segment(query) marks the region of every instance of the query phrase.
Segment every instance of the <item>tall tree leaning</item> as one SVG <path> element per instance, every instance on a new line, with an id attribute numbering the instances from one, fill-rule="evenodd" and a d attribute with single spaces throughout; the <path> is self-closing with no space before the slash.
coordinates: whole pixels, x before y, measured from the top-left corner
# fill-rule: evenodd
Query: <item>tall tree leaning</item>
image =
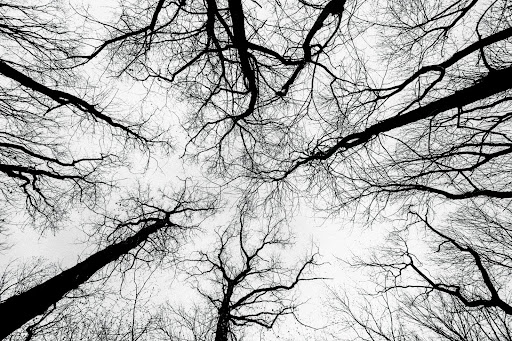
<path id="1" fill-rule="evenodd" d="M 69 58 L 82 48 L 79 35 L 70 30 L 63 4 L 48 2 L 23 2 L 7 1 L 2 3 L 0 15 L 0 38 L 3 47 L 0 59 L 0 104 L 2 108 L 0 116 L 0 200 L 5 207 L 2 219 L 11 220 L 10 211 L 15 209 L 17 218 L 21 215 L 30 217 L 38 230 L 53 228 L 70 213 L 69 207 L 78 202 L 86 203 L 90 208 L 107 193 L 113 183 L 107 174 L 109 169 L 119 167 L 124 164 L 124 154 L 132 147 L 148 150 L 158 143 L 163 146 L 167 141 L 157 141 L 158 132 L 148 127 L 146 117 L 137 121 L 137 115 L 118 117 L 104 102 L 105 98 L 104 89 L 96 83 L 92 88 L 87 82 L 85 70 L 81 69 Z M 97 142 L 103 139 L 113 141 L 108 148 Z M 90 148 L 85 150 L 79 146 L 84 141 L 90 141 Z"/>
<path id="2" fill-rule="evenodd" d="M 171 228 L 176 227 L 170 220 L 170 215 L 159 219 L 149 219 L 139 222 L 143 227 L 135 234 L 118 243 L 109 246 L 104 249 L 99 251 L 88 257 L 83 261 L 36 286 L 20 294 L 11 297 L 0 303 L 0 314 L 3 316 L 0 328 L 0 338 L 4 338 L 38 315 L 42 314 L 49 308 L 63 298 L 65 294 L 77 288 L 102 268 L 110 263 L 115 261 L 122 256 L 143 243 L 153 234 L 164 228 Z"/>
<path id="3" fill-rule="evenodd" d="M 96 202 L 104 200 L 113 184 L 109 171 L 125 165 L 124 154 L 134 147 L 147 152 L 157 144 L 164 146 L 169 143 L 165 139 L 157 140 L 159 132 L 147 126 L 148 121 L 146 117 L 139 121 L 116 116 L 101 101 L 101 87 L 88 85 L 79 66 L 69 58 L 81 49 L 79 36 L 68 28 L 65 9 L 58 3 L 4 1 L 0 7 L 0 39 L 2 43 L 2 55 L 0 59 L 0 127 L 0 200 L 2 204 L 2 232 L 17 229 L 20 221 L 29 218 L 30 227 L 42 232 L 69 227 L 67 218 L 79 202 L 89 208 L 96 208 Z M 6 298 L 4 290 L 0 308 L 3 322 L 0 327 L 0 335 L 2 339 L 61 300 L 66 294 L 83 284 L 103 267 L 113 263 L 166 231 L 171 235 L 183 233 L 190 221 L 184 222 L 183 216 L 212 209 L 211 204 L 185 196 L 184 191 L 173 209 L 144 208 L 145 213 L 135 217 L 133 211 L 115 227 L 117 231 L 130 230 L 109 245 L 96 252 L 80 263 L 25 291 Z M 137 200 L 139 207 L 147 204 L 140 196 Z M 108 147 L 101 146 L 104 141 L 111 141 Z M 90 141 L 84 149 L 83 141 Z"/>
<path id="4" fill-rule="evenodd" d="M 123 257 L 132 255 L 135 261 L 141 249 L 145 249 L 146 253 L 152 251 L 151 244 L 158 244 L 157 239 L 171 239 L 178 240 L 196 226 L 194 222 L 195 216 L 209 214 L 214 208 L 215 203 L 214 198 L 199 198 L 196 193 L 187 193 L 189 189 L 185 188 L 177 194 L 175 203 L 171 209 L 161 209 L 150 203 L 137 203 L 140 207 L 131 210 L 142 212 L 131 217 L 125 217 L 120 221 L 118 217 L 109 219 L 114 226 L 111 227 L 115 242 L 94 253 L 82 261 L 68 269 L 61 272 L 45 281 L 0 302 L 0 312 L 3 317 L 3 322 L 0 328 L 0 337 L 5 337 L 37 316 L 43 314 L 53 305 L 57 304 L 66 294 L 84 284 L 102 268 L 119 260 Z M 177 252 L 172 249 L 166 249 L 166 252 Z"/>

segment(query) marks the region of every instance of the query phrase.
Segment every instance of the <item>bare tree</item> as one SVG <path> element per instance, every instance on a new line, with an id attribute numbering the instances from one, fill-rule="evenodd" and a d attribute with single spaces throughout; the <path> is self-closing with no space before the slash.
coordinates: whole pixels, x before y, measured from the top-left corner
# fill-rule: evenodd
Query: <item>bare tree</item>
<path id="1" fill-rule="evenodd" d="M 424 226 L 430 252 L 416 254 L 405 238 L 399 234 L 393 235 L 395 246 L 376 256 L 370 261 L 361 264 L 383 270 L 387 280 L 383 285 L 386 291 L 388 287 L 413 288 L 427 295 L 434 290 L 455 298 L 468 307 L 495 307 L 507 314 L 512 314 L 509 298 L 508 289 L 505 284 L 509 275 L 510 268 L 508 222 L 504 216 L 509 210 L 501 212 L 500 216 L 491 215 L 484 209 L 476 207 L 470 209 L 463 207 L 449 228 L 434 227 L 428 218 L 412 212 L 412 224 L 420 224 Z M 407 226 L 408 234 L 414 226 Z"/>
<path id="2" fill-rule="evenodd" d="M 2 231 L 16 228 L 28 215 L 32 218 L 30 226 L 42 232 L 58 223 L 68 223 L 67 216 L 80 206 L 100 210 L 96 204 L 100 201 L 105 202 L 116 180 L 112 172 L 126 165 L 125 154 L 137 149 L 149 152 L 157 143 L 167 145 L 168 141 L 158 139 L 160 133 L 149 124 L 149 117 L 137 118 L 134 113 L 115 114 L 118 109 L 107 108 L 107 102 L 115 102 L 113 96 L 104 92 L 102 83 L 90 84 L 92 77 L 68 58 L 80 50 L 80 37 L 74 30 L 64 4 L 51 2 L 30 1 L 26 2 L 4 1 L 0 6 L 0 39 L 2 43 L 2 56 L 0 60 L 0 125 L 0 200 L 2 204 Z M 55 304 L 67 294 L 85 283 L 102 268 L 110 264 L 120 264 L 133 256 L 132 264 L 147 248 L 157 257 L 158 249 L 194 224 L 187 217 L 212 209 L 211 203 L 195 195 L 193 200 L 187 188 L 174 198 L 167 198 L 160 208 L 139 196 L 128 215 L 111 210 L 106 213 L 97 230 L 98 242 L 94 253 L 68 270 L 31 273 L 30 284 L 18 276 L 3 289 L 0 304 L 0 309 L 3 320 L 0 333 L 1 339 L 30 321 L 27 330 L 29 339 L 54 312 Z"/>
<path id="3" fill-rule="evenodd" d="M 110 340 L 139 340 L 150 339 L 151 328 L 153 317 L 150 313 L 154 307 L 151 301 L 152 292 L 151 288 L 152 276 L 147 274 L 148 264 L 139 264 L 121 272 L 112 273 L 112 262 L 93 276 L 95 278 L 83 284 L 78 288 L 69 292 L 60 300 L 44 313 L 31 321 L 5 338 L 5 340 L 43 340 L 49 338 L 61 340 L 91 340 L 95 339 Z M 150 270 L 153 271 L 158 267 L 154 267 Z"/>
<path id="4" fill-rule="evenodd" d="M 126 114 L 116 118 L 115 110 L 108 109 L 106 102 L 115 102 L 113 96 L 106 93 L 101 83 L 91 84 L 85 71 L 74 67 L 69 58 L 80 49 L 80 37 L 66 24 L 69 18 L 63 5 L 50 2 L 29 1 L 22 4 L 15 1 L 4 1 L 1 6 L 0 21 L 0 39 L 2 43 L 2 56 L 0 60 L 0 104 L 1 108 L 0 159 L 0 199 L 5 207 L 2 213 L 4 219 L 10 220 L 13 215 L 20 219 L 20 209 L 24 209 L 34 219 L 34 223 L 40 230 L 66 218 L 75 204 L 82 203 L 89 207 L 106 195 L 114 183 L 110 170 L 122 166 L 130 145 L 147 150 L 157 142 L 158 131 L 151 129 L 147 116 L 135 121 L 136 115 Z M 84 141 L 89 147 L 83 147 Z"/>
<path id="5" fill-rule="evenodd" d="M 291 240 L 281 229 L 279 223 L 266 225 L 264 230 L 251 230 L 246 218 L 239 224 L 217 231 L 215 249 L 211 251 L 197 252 L 198 258 L 189 259 L 181 264 L 197 289 L 201 301 L 191 305 L 179 306 L 170 299 L 168 303 L 155 307 L 158 303 L 143 299 L 141 290 L 147 282 L 136 288 L 132 304 L 106 309 L 99 299 L 91 299 L 83 305 L 77 305 L 74 298 L 68 298 L 63 311 L 50 311 L 44 323 L 38 324 L 31 324 L 34 335 L 40 336 L 49 335 L 63 339 L 88 338 L 105 338 L 111 340 L 192 340 L 196 341 L 241 339 L 248 327 L 253 326 L 271 329 L 287 316 L 297 319 L 297 308 L 301 304 L 294 292 L 301 282 L 319 279 L 308 275 L 317 263 L 315 259 L 318 255 L 311 255 L 293 266 L 287 266 L 281 251 L 290 250 Z M 102 281 L 92 285 L 92 297 L 99 295 L 93 292 L 98 285 L 104 286 Z M 133 271 L 133 279 L 141 276 Z M 116 298 L 117 294 L 115 289 L 111 295 Z M 137 255 L 139 261 L 145 258 L 141 255 Z"/>
<path id="6" fill-rule="evenodd" d="M 512 336 L 510 332 L 511 317 L 496 309 L 468 308 L 458 300 L 451 297 L 444 297 L 438 293 L 434 292 L 425 300 L 407 294 L 398 290 L 390 290 L 386 293 L 378 296 L 355 297 L 351 298 L 338 292 L 332 292 L 330 299 L 331 313 L 335 312 L 336 320 L 331 329 L 330 334 L 333 339 L 359 340 L 416 341 L 439 340 L 464 341 L 490 340 L 510 340 Z"/>
<path id="7" fill-rule="evenodd" d="M 334 53 L 344 11 L 345 0 L 332 0 L 321 6 L 304 2 L 298 7 L 271 1 L 262 3 L 234 1 L 174 2 L 162 0 L 141 4 L 137 2 L 124 2 L 117 21 L 104 24 L 108 36 L 88 54 L 73 56 L 78 62 L 87 63 L 107 51 L 114 67 L 110 71 L 117 75 L 126 74 L 137 80 L 148 82 L 172 91 L 178 90 L 191 108 L 190 115 L 185 119 L 189 140 L 186 152 L 205 156 L 214 171 L 224 171 L 232 166 L 250 171 L 252 167 L 261 166 L 260 162 L 271 158 L 289 143 L 303 145 L 302 134 L 293 139 L 293 133 L 301 133 L 297 126 L 314 104 L 308 96 L 313 94 L 313 89 L 294 89 L 295 85 L 318 73 L 337 80 L 329 59 L 329 53 Z M 302 105 L 306 107 L 294 118 L 287 114 Z M 306 28 L 297 32 L 296 22 L 302 22 Z M 270 27 L 278 27 L 269 34 Z M 320 34 L 323 26 L 329 28 Z"/>
<path id="8" fill-rule="evenodd" d="M 452 197 L 478 196 L 486 193 L 503 196 L 507 190 L 477 184 L 475 168 L 484 172 L 496 162 L 505 163 L 508 154 L 507 140 L 501 135 L 501 127 L 506 126 L 510 83 L 501 81 L 511 76 L 508 46 L 512 32 L 508 16 L 510 10 L 506 1 L 478 2 L 474 0 L 454 0 L 439 5 L 436 1 L 422 0 L 409 7 L 397 1 L 373 4 L 363 1 L 332 0 L 317 4 L 301 1 L 299 7 L 275 1 L 243 2 L 238 1 L 171 2 L 161 0 L 141 5 L 126 1 L 117 22 L 104 24 L 110 35 L 89 54 L 74 57 L 86 63 L 107 49 L 118 74 L 127 74 L 138 80 L 156 80 L 164 89 L 179 90 L 192 108 L 186 129 L 190 137 L 188 147 L 197 147 L 191 154 L 203 156 L 213 170 L 233 178 L 241 175 L 279 183 L 289 179 L 291 174 L 305 175 L 313 188 L 351 188 L 344 193 L 347 199 L 380 191 L 425 191 Z M 441 188 L 445 184 L 455 185 L 460 182 L 466 187 L 451 191 Z M 452 170 L 451 163 L 459 158 L 465 161 L 460 167 Z M 452 178 L 460 173 L 470 178 L 459 181 Z M 489 128 L 473 129 L 475 122 Z M 375 55 L 362 53 L 362 45 Z M 442 134 L 453 130 L 455 134 Z"/>
<path id="9" fill-rule="evenodd" d="M 35 317 L 44 313 L 70 292 L 86 282 L 101 269 L 110 264 L 123 263 L 129 268 L 133 267 L 136 262 L 147 262 L 154 261 L 159 252 L 173 253 L 177 252 L 178 245 L 169 246 L 170 241 L 179 241 L 182 235 L 195 226 L 191 219 L 198 214 L 211 212 L 214 208 L 212 198 L 199 198 L 196 193 L 189 193 L 190 189 L 185 188 L 182 192 L 178 193 L 168 209 L 155 206 L 150 203 L 142 203 L 135 201 L 129 211 L 129 215 L 121 220 L 117 217 L 107 219 L 103 222 L 103 226 L 110 224 L 112 231 L 106 238 L 107 246 L 95 252 L 84 260 L 69 269 L 57 273 L 45 280 L 21 291 L 17 290 L 3 290 L 0 305 L 0 313 L 3 317 L 3 322 L 0 328 L 0 337 L 5 337 Z M 18 280 L 7 287 L 18 287 L 23 284 Z M 12 295 L 5 298 L 11 291 Z M 25 309 L 18 309 L 21 305 Z"/>
<path id="10" fill-rule="evenodd" d="M 356 299 L 335 295 L 338 303 L 333 306 L 343 314 L 347 324 L 364 333 L 370 340 L 372 334 L 381 339 L 402 340 L 428 340 L 432 339 L 461 340 L 510 340 L 511 306 L 508 279 L 510 275 L 510 208 L 498 206 L 490 200 L 476 200 L 471 204 L 462 205 L 450 218 L 450 224 L 437 226 L 428 216 L 412 211 L 406 227 L 391 234 L 389 242 L 382 250 L 375 251 L 370 260 L 360 260 L 354 265 L 370 269 L 378 289 L 374 299 L 367 299 L 363 308 L 359 308 Z M 419 243 L 417 238 L 422 238 L 423 242 Z"/>
<path id="11" fill-rule="evenodd" d="M 238 340 L 245 327 L 254 326 L 272 329 L 278 320 L 288 315 L 296 318 L 297 309 L 300 303 L 292 295 L 293 291 L 301 282 L 316 280 L 320 278 L 307 275 L 313 267 L 318 265 L 316 259 L 318 255 L 314 254 L 308 256 L 294 267 L 287 266 L 280 251 L 291 245 L 291 240 L 282 229 L 279 222 L 270 221 L 262 230 L 250 230 L 247 218 L 242 216 L 237 224 L 218 231 L 216 247 L 212 252 L 199 252 L 199 258 L 192 260 L 193 269 L 187 271 L 195 283 L 198 291 L 208 304 L 198 313 L 205 315 L 204 321 L 213 321 L 203 324 L 211 326 L 206 335 L 197 335 L 199 339 L 222 341 Z M 191 321 L 188 317 L 185 321 Z"/>

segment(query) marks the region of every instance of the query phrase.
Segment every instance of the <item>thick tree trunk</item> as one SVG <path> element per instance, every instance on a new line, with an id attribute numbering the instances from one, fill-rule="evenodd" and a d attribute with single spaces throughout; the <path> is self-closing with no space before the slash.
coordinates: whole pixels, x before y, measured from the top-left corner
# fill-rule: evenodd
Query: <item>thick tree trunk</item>
<path id="1" fill-rule="evenodd" d="M 128 127 L 118 122 L 116 122 L 110 117 L 102 113 L 93 105 L 78 97 L 68 93 L 50 88 L 17 70 L 5 62 L 0 59 L 0 74 L 1 74 L 17 82 L 23 86 L 46 96 L 58 103 L 62 105 L 70 104 L 82 111 L 87 112 L 96 118 L 107 123 L 111 126 L 123 130 L 130 135 L 138 137 L 140 135 L 133 131 Z"/>
<path id="2" fill-rule="evenodd" d="M 233 291 L 233 287 L 228 284 L 228 287 L 224 295 L 224 296 L 221 308 L 219 309 L 217 323 L 215 338 L 215 341 L 228 341 L 229 326 L 230 318 L 230 304 L 231 298 Z"/>
<path id="3" fill-rule="evenodd" d="M 161 219 L 143 228 L 134 235 L 116 244 L 109 246 L 102 250 L 95 253 L 83 261 L 42 283 L 21 294 L 11 297 L 4 302 L 0 304 L 0 340 L 4 338 L 30 320 L 38 315 L 42 314 L 51 306 L 57 302 L 67 293 L 87 281 L 90 277 L 104 266 L 117 259 L 145 241 L 152 234 L 164 227 L 169 226 L 168 219 Z"/>

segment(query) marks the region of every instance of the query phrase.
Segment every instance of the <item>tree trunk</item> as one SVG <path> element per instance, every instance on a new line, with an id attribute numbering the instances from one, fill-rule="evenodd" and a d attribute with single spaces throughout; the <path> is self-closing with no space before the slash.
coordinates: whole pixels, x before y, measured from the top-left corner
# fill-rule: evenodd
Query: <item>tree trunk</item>
<path id="1" fill-rule="evenodd" d="M 0 305 L 0 339 L 4 338 L 27 322 L 38 315 L 42 314 L 51 306 L 56 303 L 68 292 L 76 288 L 87 281 L 96 272 L 106 265 L 124 255 L 144 241 L 153 233 L 169 225 L 165 219 L 161 219 L 154 223 L 143 228 L 134 235 L 116 244 L 111 245 L 102 250 L 95 253 L 83 261 L 23 293 L 10 297 Z"/>
<path id="2" fill-rule="evenodd" d="M 228 287 L 224 296 L 221 307 L 219 310 L 216 330 L 215 341 L 228 341 L 229 326 L 230 314 L 230 302 L 233 291 L 233 287 L 228 283 Z"/>

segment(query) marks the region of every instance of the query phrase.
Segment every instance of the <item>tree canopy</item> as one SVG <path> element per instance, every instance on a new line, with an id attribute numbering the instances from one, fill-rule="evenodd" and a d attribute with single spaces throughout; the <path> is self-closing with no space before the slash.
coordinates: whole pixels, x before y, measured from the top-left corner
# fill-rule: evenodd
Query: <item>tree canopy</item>
<path id="1" fill-rule="evenodd" d="M 324 1 L 287 0 L 215 1 L 133 0 L 48 2 L 7 0 L 0 3 L 0 185 L 1 251 L 7 259 L 15 236 L 34 231 L 43 238 L 69 230 L 80 239 L 81 258 L 66 270 L 48 260 L 15 259 L 5 263 L 0 280 L 0 337 L 12 340 L 68 339 L 231 340 L 256 337 L 253 331 L 272 330 L 282 338 L 281 327 L 295 323 L 320 339 L 397 340 L 511 340 L 510 229 L 512 131 L 508 121 L 512 116 L 512 5 L 507 0 L 336 0 Z M 338 274 L 346 263 L 374 284 L 360 284 L 352 291 L 317 274 L 332 255 L 322 255 L 322 245 L 300 246 L 293 237 L 301 218 L 311 214 L 327 224 L 348 225 L 354 221 L 372 234 L 386 236 L 379 247 L 329 265 L 329 271 Z M 311 281 L 328 288 L 318 316 L 302 317 L 300 288 Z M 156 289 L 168 280 L 193 288 L 190 302 L 173 302 L 175 287 Z M 310 226 L 312 237 L 322 227 Z"/>

